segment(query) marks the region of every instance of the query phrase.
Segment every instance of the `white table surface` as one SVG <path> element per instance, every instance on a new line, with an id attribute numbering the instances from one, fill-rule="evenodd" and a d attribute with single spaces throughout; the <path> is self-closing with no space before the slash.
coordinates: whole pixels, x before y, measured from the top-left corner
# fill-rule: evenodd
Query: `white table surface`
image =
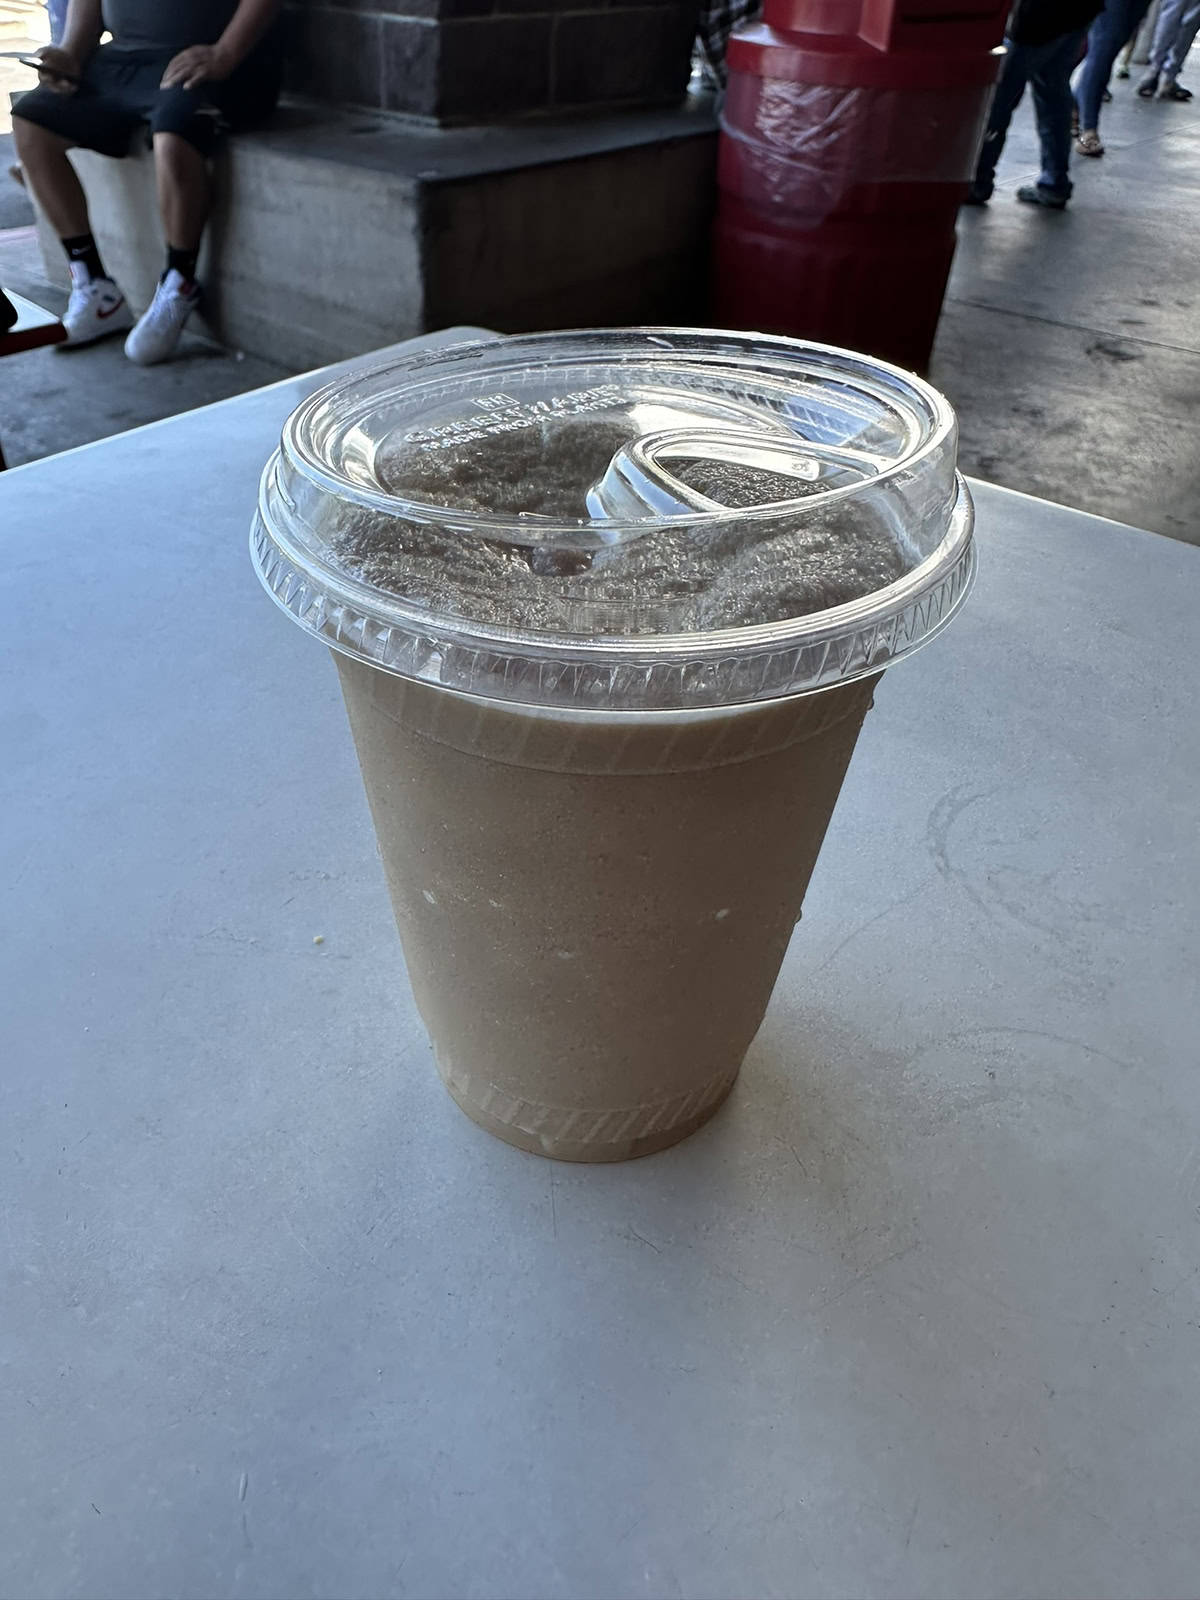
<path id="1" fill-rule="evenodd" d="M 260 467 L 309 380 L 297 379 L 0 476 L 0 1594 L 54 1597 L 1181 1596 L 1200 1590 L 1200 1097 L 1196 927 L 1200 550 L 979 484 L 980 580 L 956 625 L 880 686 L 770 1012 L 728 1107 L 683 1147 L 627 1166 L 569 1168 L 512 1150 L 472 1126 L 443 1093 L 411 1003 L 332 663 L 258 589 L 245 544 Z"/>

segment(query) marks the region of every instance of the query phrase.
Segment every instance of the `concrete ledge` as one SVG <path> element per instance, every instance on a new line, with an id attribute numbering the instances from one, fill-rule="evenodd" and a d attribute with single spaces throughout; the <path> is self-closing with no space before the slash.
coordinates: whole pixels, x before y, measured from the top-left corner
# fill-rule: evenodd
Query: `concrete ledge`
<path id="1" fill-rule="evenodd" d="M 344 358 L 420 332 L 458 322 L 483 322 L 504 331 L 605 322 L 694 319 L 703 303 L 716 139 L 711 102 L 699 99 L 676 109 L 536 125 L 440 130 L 384 118 L 287 107 L 269 130 L 230 141 L 217 163 L 219 202 L 202 262 L 208 330 L 221 342 L 300 368 Z M 72 155 L 91 201 L 94 229 L 107 262 L 138 309 L 149 302 L 164 251 L 148 150 L 118 162 L 81 150 Z M 54 281 L 65 281 L 65 265 L 56 240 L 39 218 L 47 270 Z"/>

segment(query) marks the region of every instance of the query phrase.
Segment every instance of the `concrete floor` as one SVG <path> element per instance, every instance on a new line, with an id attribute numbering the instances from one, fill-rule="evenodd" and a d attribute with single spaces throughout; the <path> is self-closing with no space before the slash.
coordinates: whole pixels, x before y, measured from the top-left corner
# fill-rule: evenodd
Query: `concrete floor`
<path id="1" fill-rule="evenodd" d="M 140 368 L 125 359 L 120 338 L 77 350 L 47 348 L 5 358 L 0 364 L 0 441 L 10 467 L 253 389 L 289 375 L 289 368 L 223 349 L 200 338 L 185 336 L 176 358 L 158 367 Z M 0 232 L 0 283 L 58 312 L 65 308 L 66 294 L 43 280 L 33 227 Z"/>
<path id="2" fill-rule="evenodd" d="M 1036 175 L 1036 142 L 1029 104 L 1018 108 L 991 206 L 962 213 L 959 248 L 931 373 L 959 409 L 964 470 L 1012 488 L 1200 543 L 1200 466 L 1190 412 L 1200 388 L 1200 268 L 1193 223 L 1200 194 L 1200 106 L 1139 102 L 1128 82 L 1117 84 L 1102 123 L 1109 154 L 1099 161 L 1076 160 L 1077 193 L 1069 211 L 1056 215 L 1014 203 L 1016 187 Z M 11 463 L 16 464 L 272 381 L 286 369 L 192 340 L 177 360 L 159 369 L 139 370 L 124 361 L 118 341 L 79 352 L 38 351 L 5 360 L 0 378 L 0 435 Z M 64 297 L 44 282 L 24 196 L 3 175 L 11 145 L 0 120 L 0 280 L 57 309 Z M 7 107 L 12 65 L 0 62 L 0 117 Z"/>
<path id="3" fill-rule="evenodd" d="M 1037 176 L 1037 148 L 1030 105 L 1018 107 L 990 206 L 961 213 L 957 256 L 931 373 L 960 411 L 964 469 L 996 483 L 1196 543 L 1200 541 L 1200 461 L 1196 449 L 1195 405 L 1200 392 L 1200 258 L 1196 252 L 1195 220 L 1200 199 L 1200 102 L 1177 104 L 1140 101 L 1130 81 L 1113 82 L 1113 103 L 1104 108 L 1101 131 L 1108 151 L 1101 160 L 1074 159 L 1075 196 L 1067 212 L 1043 211 L 1015 202 L 1015 188 Z"/>

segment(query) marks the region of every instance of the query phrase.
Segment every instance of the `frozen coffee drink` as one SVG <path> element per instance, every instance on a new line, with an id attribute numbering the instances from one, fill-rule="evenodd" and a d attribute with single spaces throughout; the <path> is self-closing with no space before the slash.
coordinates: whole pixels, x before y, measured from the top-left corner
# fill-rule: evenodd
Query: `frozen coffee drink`
<path id="1" fill-rule="evenodd" d="M 670 1146 L 704 1123 L 730 1091 L 769 1000 L 879 674 L 938 632 L 964 599 L 974 571 L 971 500 L 955 470 L 956 428 L 948 403 L 923 381 L 876 361 L 816 345 L 737 334 L 642 330 L 541 335 L 444 347 L 337 380 L 298 408 L 264 476 L 251 548 L 271 596 L 334 651 L 415 997 L 446 1087 L 471 1118 L 513 1145 L 565 1160 L 615 1161 Z"/>

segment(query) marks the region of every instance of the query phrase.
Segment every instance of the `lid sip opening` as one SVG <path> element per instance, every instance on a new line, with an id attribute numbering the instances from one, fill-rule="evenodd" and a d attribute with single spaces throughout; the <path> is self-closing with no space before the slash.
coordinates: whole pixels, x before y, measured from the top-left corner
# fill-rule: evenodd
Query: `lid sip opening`
<path id="1" fill-rule="evenodd" d="M 874 475 L 874 465 L 861 456 L 783 437 L 776 440 L 752 430 L 676 429 L 643 436 L 618 450 L 601 480 L 587 494 L 587 508 L 604 538 L 604 520 L 733 510 L 803 498 L 855 485 Z"/>

